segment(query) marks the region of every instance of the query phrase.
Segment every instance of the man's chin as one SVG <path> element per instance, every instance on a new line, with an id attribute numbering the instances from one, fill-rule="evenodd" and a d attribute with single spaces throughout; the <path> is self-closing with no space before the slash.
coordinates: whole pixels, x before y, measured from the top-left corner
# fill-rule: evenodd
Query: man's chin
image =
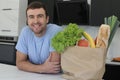
<path id="1" fill-rule="evenodd" d="M 43 31 L 34 31 L 34 33 L 39 34 L 43 33 L 41 32 Z"/>

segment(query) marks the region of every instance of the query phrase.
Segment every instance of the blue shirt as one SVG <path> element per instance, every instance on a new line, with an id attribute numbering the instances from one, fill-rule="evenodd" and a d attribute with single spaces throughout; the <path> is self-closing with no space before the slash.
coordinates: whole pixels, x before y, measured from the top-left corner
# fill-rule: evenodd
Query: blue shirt
<path id="1" fill-rule="evenodd" d="M 35 36 L 34 32 L 32 32 L 32 30 L 27 26 L 23 28 L 19 37 L 16 47 L 17 50 L 27 55 L 30 61 L 35 64 L 41 64 L 45 62 L 45 61 L 48 57 L 50 53 L 50 52 L 55 51 L 51 45 L 51 38 L 58 32 L 62 30 L 62 27 L 59 26 L 54 24 L 48 24 L 47 27 L 46 34 L 44 36 L 40 37 Z"/>

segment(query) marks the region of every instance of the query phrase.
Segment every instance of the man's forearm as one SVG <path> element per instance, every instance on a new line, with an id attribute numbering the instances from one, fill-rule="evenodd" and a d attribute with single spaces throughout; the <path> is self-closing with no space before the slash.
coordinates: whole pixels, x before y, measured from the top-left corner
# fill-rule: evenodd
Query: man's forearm
<path id="1" fill-rule="evenodd" d="M 18 69 L 25 71 L 38 73 L 42 73 L 43 71 L 43 65 L 39 65 L 33 64 L 28 61 L 22 61 L 17 63 L 16 62 L 16 67 L 17 65 Z"/>

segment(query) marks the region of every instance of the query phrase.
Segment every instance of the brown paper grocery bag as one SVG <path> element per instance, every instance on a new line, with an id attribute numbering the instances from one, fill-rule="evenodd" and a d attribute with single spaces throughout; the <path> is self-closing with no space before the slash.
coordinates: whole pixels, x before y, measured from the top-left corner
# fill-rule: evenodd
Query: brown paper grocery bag
<path id="1" fill-rule="evenodd" d="M 68 80 L 102 80 L 103 74 L 104 76 L 105 69 L 105 65 L 106 53 L 107 53 L 105 48 L 93 48 L 85 47 L 73 46 L 75 47 L 70 47 L 67 49 L 65 51 L 62 55 L 61 58 L 61 65 L 63 72 L 63 78 L 67 79 Z"/>

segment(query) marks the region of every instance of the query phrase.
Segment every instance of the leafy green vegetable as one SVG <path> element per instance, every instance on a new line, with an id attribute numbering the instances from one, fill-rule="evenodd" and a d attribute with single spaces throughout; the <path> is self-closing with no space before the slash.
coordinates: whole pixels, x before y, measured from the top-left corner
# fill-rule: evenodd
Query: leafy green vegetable
<path id="1" fill-rule="evenodd" d="M 52 39 L 52 45 L 54 48 L 58 53 L 62 53 L 67 47 L 76 45 L 76 42 L 81 39 L 82 35 L 82 34 L 84 30 L 80 28 L 79 27 L 77 24 L 74 24 L 70 23 L 70 24 L 66 26 L 64 30 L 57 33 Z"/>
<path id="2" fill-rule="evenodd" d="M 107 18 L 106 16 L 104 19 L 104 23 L 109 25 L 110 27 L 110 35 L 108 43 L 108 47 L 109 47 L 115 34 L 117 29 L 120 24 L 120 23 L 117 16 L 114 15 Z"/>

